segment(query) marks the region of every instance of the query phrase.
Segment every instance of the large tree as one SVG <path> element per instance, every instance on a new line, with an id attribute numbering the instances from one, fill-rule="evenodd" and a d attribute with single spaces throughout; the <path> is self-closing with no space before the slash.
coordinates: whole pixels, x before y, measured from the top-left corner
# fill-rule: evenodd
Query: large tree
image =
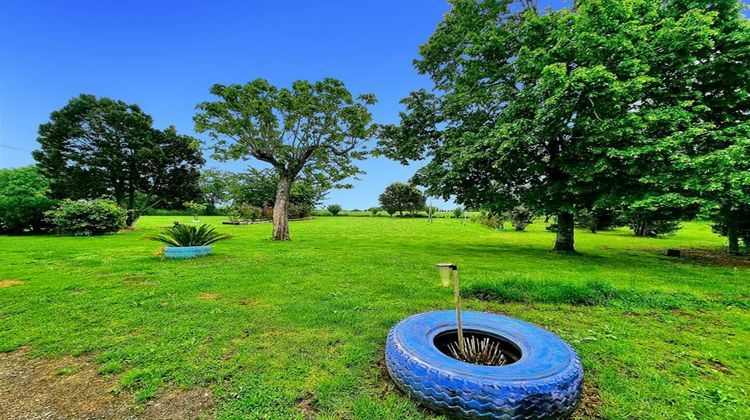
<path id="1" fill-rule="evenodd" d="M 389 185 L 379 197 L 379 202 L 382 208 L 390 214 L 398 212 L 401 217 L 404 211 L 413 212 L 421 211 L 425 208 L 426 198 L 419 189 L 412 185 L 398 182 Z"/>
<path id="2" fill-rule="evenodd" d="M 290 193 L 293 183 L 301 176 L 313 179 L 324 177 L 333 185 L 361 173 L 353 162 L 366 157 L 365 142 L 373 133 L 372 118 L 367 107 L 375 103 L 375 95 L 367 94 L 354 97 L 341 81 L 329 78 L 317 82 L 295 81 L 290 88 L 277 88 L 262 78 L 243 85 L 214 85 L 210 91 L 220 99 L 212 102 L 204 102 L 198 105 L 199 112 L 194 119 L 197 132 L 207 132 L 214 141 L 215 157 L 220 160 L 254 159 L 271 165 L 278 177 L 273 216 L 273 238 L 277 240 L 289 240 L 288 211 Z"/>
<path id="3" fill-rule="evenodd" d="M 453 196 L 465 206 L 504 209 L 519 201 L 538 213 L 557 215 L 558 229 L 554 250 L 574 252 L 574 214 L 582 210 L 611 207 L 611 203 L 641 185 L 647 162 L 631 159 L 633 150 L 654 139 L 640 135 L 652 124 L 642 113 L 644 92 L 653 79 L 647 60 L 661 53 L 653 50 L 657 40 L 670 43 L 669 48 L 688 50 L 700 48 L 706 37 L 691 38 L 702 29 L 700 13 L 688 20 L 664 22 L 659 12 L 662 3 L 649 0 L 592 0 L 575 2 L 574 7 L 553 11 L 539 11 L 533 2 L 504 0 L 454 0 L 452 9 L 420 52 L 416 68 L 431 77 L 435 92 L 416 91 L 403 101 L 406 106 L 400 125 L 383 127 L 379 149 L 388 156 L 404 161 L 432 158 L 415 176 L 414 181 L 428 187 L 428 193 L 446 198 Z M 684 74 L 663 75 L 678 84 L 684 82 Z"/>
<path id="4" fill-rule="evenodd" d="M 729 253 L 739 254 L 739 240 L 748 223 L 743 217 L 747 217 L 747 210 L 750 206 L 750 23 L 741 13 L 744 5 L 736 0 L 684 0 L 667 2 L 666 11 L 670 16 L 688 16 L 698 10 L 707 12 L 707 18 L 704 24 L 706 37 L 710 39 L 710 47 L 693 56 L 689 67 L 695 70 L 691 80 L 668 93 L 672 95 L 679 94 L 691 119 L 692 125 L 689 130 L 682 130 L 668 138 L 664 148 L 673 152 L 672 166 L 677 168 L 686 180 L 685 187 L 689 194 L 704 201 L 719 231 L 728 237 Z"/>
<path id="5" fill-rule="evenodd" d="M 33 155 L 41 172 L 51 180 L 51 195 L 55 198 L 77 199 L 110 196 L 116 200 L 117 204 L 128 210 L 127 223 L 130 227 L 145 209 L 161 202 L 182 201 L 196 194 L 200 166 L 204 163 L 197 139 L 178 134 L 173 126 L 162 131 L 152 128 L 152 118 L 135 105 L 104 97 L 98 98 L 93 95 L 81 95 L 70 100 L 67 105 L 51 114 L 49 122 L 40 126 L 38 140 L 41 146 Z"/>

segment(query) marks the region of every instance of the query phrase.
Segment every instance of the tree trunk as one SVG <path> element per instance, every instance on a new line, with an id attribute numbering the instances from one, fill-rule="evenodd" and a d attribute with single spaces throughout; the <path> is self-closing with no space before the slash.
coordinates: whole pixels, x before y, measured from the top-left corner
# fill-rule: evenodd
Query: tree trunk
<path id="1" fill-rule="evenodd" d="M 273 240 L 290 240 L 288 224 L 288 211 L 291 180 L 285 176 L 281 176 L 277 185 L 277 192 L 273 212 Z"/>
<path id="2" fill-rule="evenodd" d="M 562 212 L 557 214 L 557 221 L 558 227 L 554 251 L 570 253 L 575 253 L 574 244 L 574 218 L 572 213 L 568 212 Z"/>
<path id="3" fill-rule="evenodd" d="M 134 189 L 130 186 L 128 193 L 128 200 L 126 208 L 127 214 L 126 219 L 126 223 L 127 227 L 132 227 L 139 217 L 136 213 L 135 205 L 136 195 Z"/>
<path id="4" fill-rule="evenodd" d="M 732 255 L 740 255 L 739 244 L 739 237 L 738 233 L 739 225 L 738 215 L 736 211 L 729 211 L 726 216 L 727 235 L 729 246 L 729 253 Z"/>

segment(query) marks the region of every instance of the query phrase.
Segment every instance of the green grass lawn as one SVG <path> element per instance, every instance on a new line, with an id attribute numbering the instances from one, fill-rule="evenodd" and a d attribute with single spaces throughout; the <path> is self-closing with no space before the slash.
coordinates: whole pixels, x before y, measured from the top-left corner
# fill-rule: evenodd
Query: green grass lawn
<path id="1" fill-rule="evenodd" d="M 214 391 L 219 417 L 293 417 L 420 418 L 432 416 L 395 390 L 379 368 L 387 331 L 403 317 L 418 312 L 452 307 L 452 290 L 441 288 L 434 263 L 452 260 L 460 266 L 465 309 L 503 313 L 537 324 L 562 336 L 579 352 L 585 367 L 588 413 L 614 418 L 750 418 L 750 311 L 750 269 L 745 261 L 678 259 L 662 256 L 659 251 L 671 247 L 721 251 L 724 241 L 703 224 L 689 223 L 675 236 L 662 239 L 638 239 L 623 230 L 593 234 L 577 230 L 578 255 L 560 255 L 549 252 L 555 237 L 539 222 L 525 232 L 497 231 L 451 219 L 438 219 L 430 226 L 425 219 L 329 217 L 291 223 L 292 242 L 270 242 L 270 224 L 218 227 L 234 237 L 215 245 L 215 254 L 195 260 L 165 260 L 153 254 L 160 245 L 144 238 L 175 220 L 189 223 L 190 216 L 142 217 L 136 229 L 110 236 L 89 238 L 37 236 L 0 237 L 0 280 L 15 279 L 26 283 L 0 289 L 0 352 L 29 347 L 33 356 L 90 355 L 103 375 L 114 375 L 122 391 L 134 394 L 134 404 L 144 403 L 170 388 L 208 387 Z M 218 226 L 222 218 L 203 218 Z"/>

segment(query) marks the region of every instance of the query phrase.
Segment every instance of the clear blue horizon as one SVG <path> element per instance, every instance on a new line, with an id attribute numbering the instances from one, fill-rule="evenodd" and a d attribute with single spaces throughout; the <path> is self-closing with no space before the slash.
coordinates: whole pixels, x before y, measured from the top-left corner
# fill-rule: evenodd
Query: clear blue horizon
<path id="1" fill-rule="evenodd" d="M 341 79 L 354 94 L 374 93 L 379 101 L 372 109 L 376 123 L 397 122 L 401 99 L 414 89 L 432 86 L 427 78 L 418 75 L 412 64 L 420 45 L 427 40 L 450 7 L 446 0 L 315 1 L 158 1 L 103 2 L 90 0 L 73 2 L 4 0 L 0 6 L 0 43 L 3 47 L 3 64 L 0 68 L 0 154 L 0 169 L 34 164 L 30 151 L 36 148 L 37 127 L 48 120 L 49 114 L 65 105 L 69 99 L 85 92 L 138 104 L 153 117 L 157 128 L 175 125 L 180 132 L 208 140 L 194 132 L 192 119 L 196 104 L 210 98 L 209 89 L 214 83 L 244 83 L 262 76 L 277 86 L 289 86 L 293 80 L 318 80 L 328 76 Z M 325 203 L 337 203 L 348 209 L 376 206 L 378 196 L 389 183 L 408 180 L 418 168 L 418 163 L 406 167 L 383 158 L 370 158 L 359 165 L 367 174 L 352 182 L 354 189 L 332 191 Z M 248 162 L 219 163 L 209 159 L 206 166 L 235 171 L 246 170 Z M 540 1 L 540 5 L 554 8 L 571 4 L 568 0 Z M 450 208 L 453 204 L 435 200 L 436 205 Z"/>

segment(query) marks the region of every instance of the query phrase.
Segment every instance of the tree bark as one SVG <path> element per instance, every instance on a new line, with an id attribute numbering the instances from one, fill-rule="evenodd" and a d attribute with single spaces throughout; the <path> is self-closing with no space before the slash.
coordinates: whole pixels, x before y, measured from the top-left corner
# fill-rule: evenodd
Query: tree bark
<path id="1" fill-rule="evenodd" d="M 726 216 L 727 235 L 729 246 L 729 253 L 732 255 L 740 255 L 739 244 L 739 234 L 738 236 L 739 224 L 738 215 L 736 211 L 729 211 Z"/>
<path id="2" fill-rule="evenodd" d="M 575 253 L 574 242 L 574 218 L 572 213 L 568 212 L 562 212 L 557 215 L 557 221 L 558 227 L 554 251 L 570 253 Z"/>
<path id="3" fill-rule="evenodd" d="M 291 180 L 286 176 L 281 176 L 277 185 L 277 192 L 273 212 L 273 240 L 290 240 L 288 224 L 288 211 Z"/>

